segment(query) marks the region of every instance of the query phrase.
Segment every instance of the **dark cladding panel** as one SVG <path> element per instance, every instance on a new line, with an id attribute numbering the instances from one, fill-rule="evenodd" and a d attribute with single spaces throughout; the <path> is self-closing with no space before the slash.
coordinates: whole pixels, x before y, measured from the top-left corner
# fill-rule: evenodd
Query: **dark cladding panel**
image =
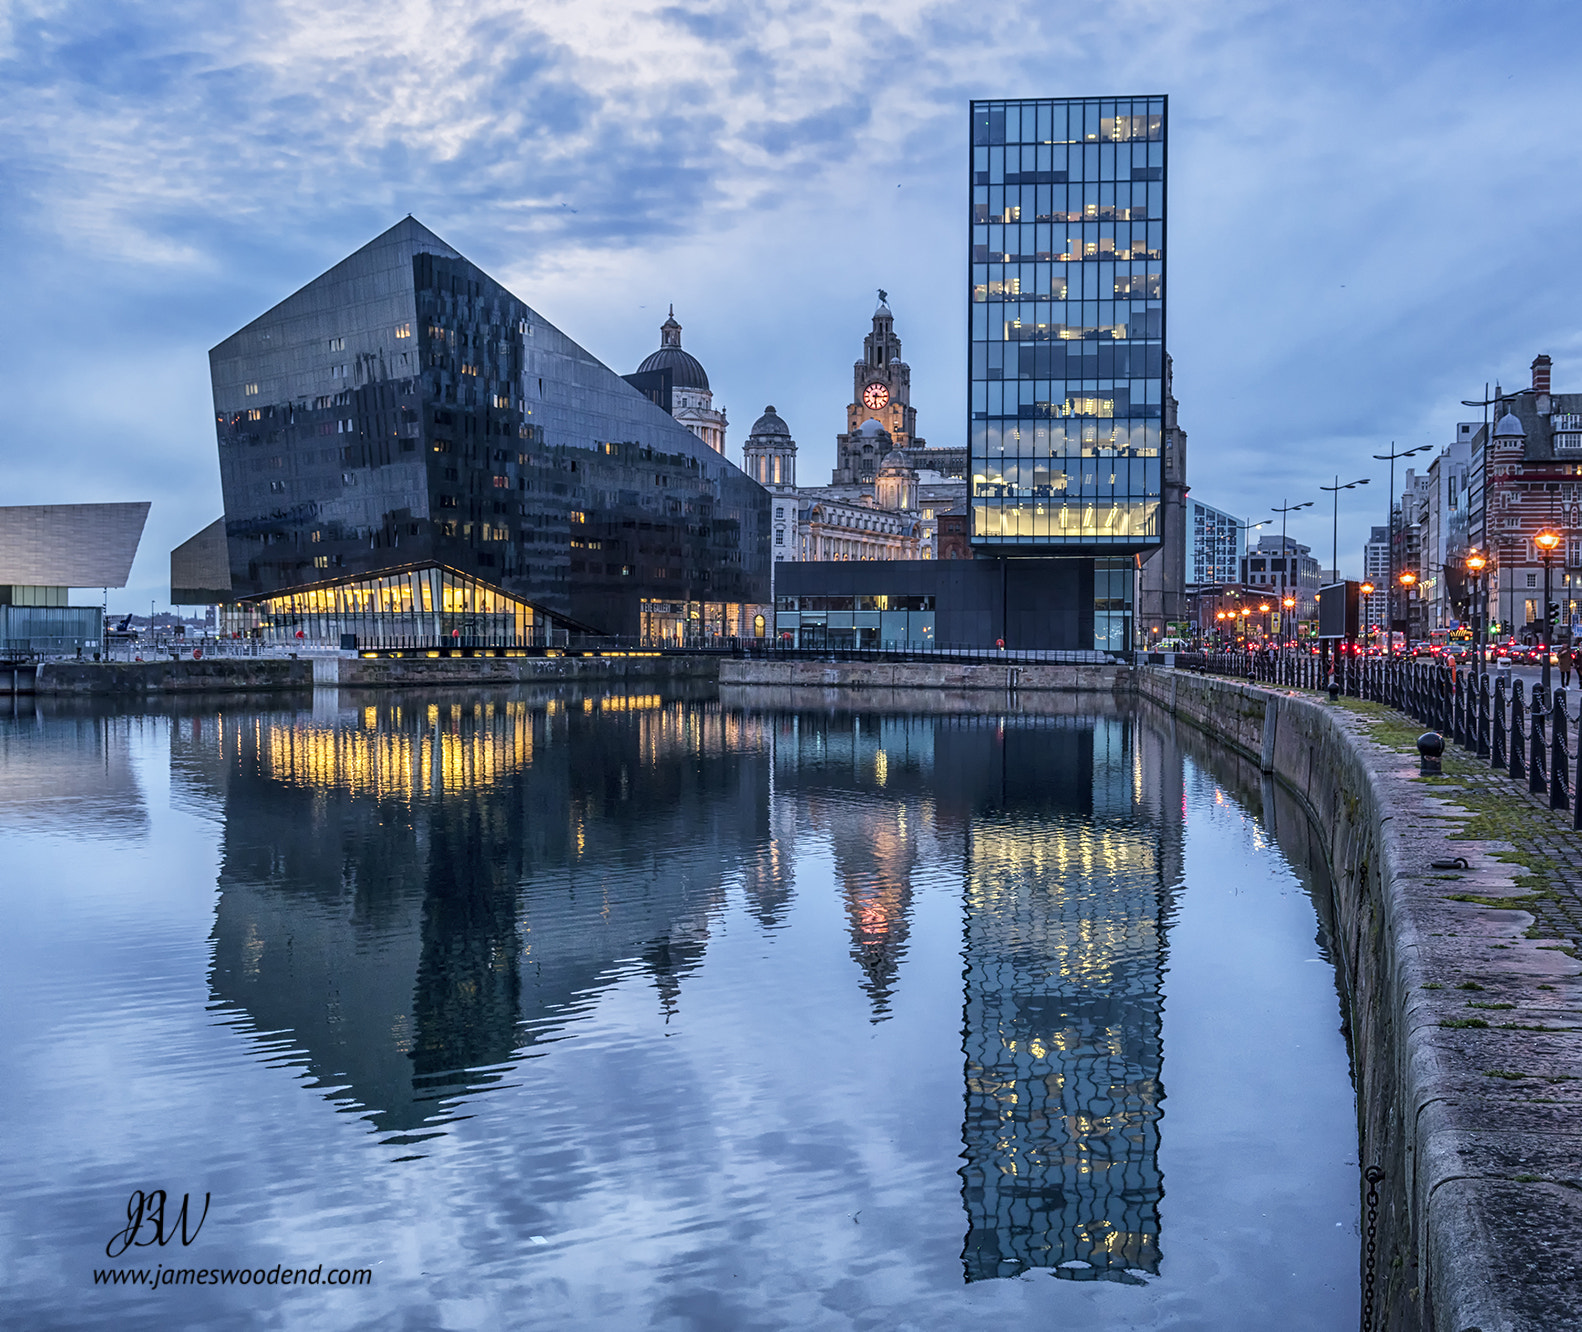
<path id="1" fill-rule="evenodd" d="M 991 560 L 783 562 L 776 567 L 776 599 L 806 596 L 883 596 L 931 599 L 935 635 L 929 646 L 991 648 L 1003 637 L 1006 647 L 1021 650 L 1094 650 L 1094 560 L 1077 557 L 1070 558 Z"/>

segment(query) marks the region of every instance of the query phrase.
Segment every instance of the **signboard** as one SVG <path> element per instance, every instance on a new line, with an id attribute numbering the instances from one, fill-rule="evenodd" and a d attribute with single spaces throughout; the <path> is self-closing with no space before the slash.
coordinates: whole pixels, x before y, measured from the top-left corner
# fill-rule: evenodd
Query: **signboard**
<path id="1" fill-rule="evenodd" d="M 1322 639 L 1354 639 L 1360 630 L 1360 584 L 1350 579 L 1320 588 L 1317 596 L 1319 628 L 1318 637 Z"/>

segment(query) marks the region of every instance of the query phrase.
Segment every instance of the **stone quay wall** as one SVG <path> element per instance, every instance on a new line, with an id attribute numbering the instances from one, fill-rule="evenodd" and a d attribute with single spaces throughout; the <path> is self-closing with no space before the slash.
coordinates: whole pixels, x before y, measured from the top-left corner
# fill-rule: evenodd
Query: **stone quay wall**
<path id="1" fill-rule="evenodd" d="M 718 679 L 722 685 L 784 688 L 795 687 L 1009 692 L 1036 691 L 1132 693 L 1132 672 L 1130 667 L 1093 663 L 908 662 L 728 659 L 721 660 Z"/>
<path id="2" fill-rule="evenodd" d="M 310 689 L 313 683 L 313 664 L 310 659 L 260 658 L 159 659 L 142 662 L 105 662 L 45 661 L 38 666 L 34 692 L 43 695 L 91 696 Z"/>
<path id="3" fill-rule="evenodd" d="M 38 667 L 34 692 L 47 695 L 113 696 L 310 689 L 317 686 L 366 688 L 592 682 L 654 683 L 717 679 L 719 658 L 710 656 L 620 657 L 544 657 L 367 658 L 339 657 L 186 659 L 127 663 L 45 662 Z"/>
<path id="4" fill-rule="evenodd" d="M 1321 698 L 1155 667 L 1138 671 L 1139 693 L 1253 759 L 1296 794 L 1325 843 L 1334 883 L 1335 941 L 1347 985 L 1363 1166 L 1380 1166 L 1373 1327 L 1399 1332 L 1495 1332 L 1582 1327 L 1582 1293 L 1576 1248 L 1582 1229 L 1582 1046 L 1575 1033 L 1582 1008 L 1579 965 L 1560 942 L 1528 937 L 1534 916 L 1499 899 L 1522 899 L 1503 843 L 1452 838 L 1471 816 L 1453 803 L 1454 793 L 1418 779 L 1417 759 L 1372 739 L 1368 715 Z M 1361 1276 L 1367 1301 L 1366 1233 Z"/>

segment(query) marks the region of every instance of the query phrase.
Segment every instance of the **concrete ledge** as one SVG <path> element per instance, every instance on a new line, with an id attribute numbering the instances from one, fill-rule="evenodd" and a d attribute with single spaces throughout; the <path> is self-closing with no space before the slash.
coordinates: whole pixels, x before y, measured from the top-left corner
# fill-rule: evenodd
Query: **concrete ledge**
<path id="1" fill-rule="evenodd" d="M 731 686 L 906 689 L 958 691 L 1041 691 L 1131 693 L 1132 675 L 1130 667 L 1093 663 L 1024 664 L 1011 661 L 1005 663 L 837 661 L 725 659 L 720 663 L 719 682 Z"/>
<path id="2" fill-rule="evenodd" d="M 1383 1167 L 1375 1281 L 1379 1328 L 1433 1332 L 1523 1332 L 1582 1326 L 1582 1006 L 1581 966 L 1552 941 L 1526 938 L 1530 913 L 1449 900 L 1451 893 L 1495 898 L 1515 893 L 1510 866 L 1494 857 L 1505 844 L 1449 839 L 1470 815 L 1416 779 L 1416 759 L 1373 741 L 1358 713 L 1311 696 L 1146 666 L 1137 672 L 1139 692 L 1273 771 L 1305 806 L 1324 839 L 1335 886 L 1335 939 L 1350 988 L 1350 1021 L 1358 1090 L 1362 1162 Z M 1470 863 L 1465 871 L 1434 870 L 1429 862 L 1460 856 Z M 1472 1009 L 1460 985 L 1471 981 L 1475 1000 L 1511 1008 Z M 1482 1019 L 1487 1027 L 1446 1026 Z"/>

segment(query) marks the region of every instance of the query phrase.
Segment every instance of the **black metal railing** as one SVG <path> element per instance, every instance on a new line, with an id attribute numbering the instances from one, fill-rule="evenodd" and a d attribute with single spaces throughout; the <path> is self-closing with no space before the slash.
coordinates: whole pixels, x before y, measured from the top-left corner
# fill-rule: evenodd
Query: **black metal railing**
<path id="1" fill-rule="evenodd" d="M 1573 715 L 1566 687 L 1545 691 L 1541 684 L 1527 684 L 1433 661 L 1397 657 L 1369 658 L 1342 655 L 1327 663 L 1316 655 L 1288 656 L 1246 652 L 1176 653 L 1176 668 L 1236 677 L 1289 688 L 1326 691 L 1386 705 L 1441 733 L 1447 741 L 1548 801 L 1551 809 L 1573 811 L 1572 827 L 1582 830 L 1582 774 L 1574 765 L 1582 755 L 1582 718 Z"/>

